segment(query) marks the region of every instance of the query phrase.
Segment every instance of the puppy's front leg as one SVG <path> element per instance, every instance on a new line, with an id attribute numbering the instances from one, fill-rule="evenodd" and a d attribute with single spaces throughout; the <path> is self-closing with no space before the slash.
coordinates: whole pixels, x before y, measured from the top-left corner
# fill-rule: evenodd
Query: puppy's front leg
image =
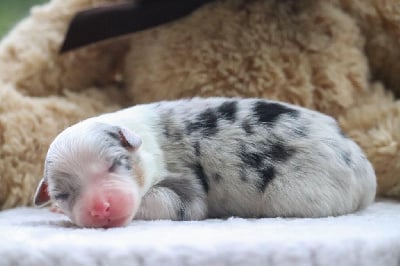
<path id="1" fill-rule="evenodd" d="M 173 176 L 168 176 L 150 189 L 144 196 L 139 209 L 134 219 L 151 220 L 165 219 L 178 220 L 197 220 L 206 218 L 207 214 L 207 199 L 203 187 L 199 184 L 198 180 L 193 177 Z"/>

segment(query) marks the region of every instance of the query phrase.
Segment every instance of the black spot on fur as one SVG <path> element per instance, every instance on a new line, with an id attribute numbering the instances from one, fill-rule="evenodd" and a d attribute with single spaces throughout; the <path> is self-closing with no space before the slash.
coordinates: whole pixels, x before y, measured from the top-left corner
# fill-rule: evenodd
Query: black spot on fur
<path id="1" fill-rule="evenodd" d="M 225 102 L 218 107 L 217 110 L 218 113 L 222 119 L 228 120 L 233 122 L 236 120 L 237 106 L 237 102 L 235 101 L 227 101 L 229 102 Z"/>
<path id="2" fill-rule="evenodd" d="M 197 131 L 201 132 L 202 136 L 208 137 L 212 136 L 218 133 L 218 118 L 216 114 L 213 110 L 209 109 L 207 109 L 207 110 L 200 114 L 198 116 L 195 122 L 189 122 L 186 127 L 188 134 L 190 134 Z"/>
<path id="3" fill-rule="evenodd" d="M 207 193 L 209 189 L 209 182 L 208 178 L 204 172 L 204 170 L 201 164 L 200 163 L 197 163 L 189 165 L 189 167 L 193 172 L 200 182 L 203 187 L 204 191 Z"/>
<path id="4" fill-rule="evenodd" d="M 241 154 L 241 158 L 244 163 L 253 168 L 258 169 L 262 164 L 264 158 L 263 154 L 255 152 L 248 152 Z"/>
<path id="5" fill-rule="evenodd" d="M 294 154 L 295 150 L 294 148 L 289 147 L 285 146 L 282 142 L 275 142 L 271 147 L 271 149 L 269 153 L 271 157 L 271 159 L 280 162 L 284 162 L 286 161 Z"/>
<path id="6" fill-rule="evenodd" d="M 250 121 L 249 120 L 245 120 L 244 122 L 243 120 L 242 126 L 243 130 L 249 135 L 254 134 L 253 126 L 252 126 Z"/>
<path id="7" fill-rule="evenodd" d="M 298 111 L 278 103 L 270 103 L 262 101 L 259 101 L 254 104 L 253 110 L 254 114 L 258 117 L 258 121 L 261 123 L 266 124 L 270 124 L 275 123 L 279 116 L 280 116 L 284 114 L 291 115 L 289 116 L 295 117 L 294 118 L 298 116 Z"/>
<path id="8" fill-rule="evenodd" d="M 258 169 L 262 166 L 264 158 L 264 156 L 262 153 L 252 152 L 246 151 L 245 149 L 241 149 L 239 156 L 243 163 L 250 167 L 255 168 L 253 169 Z"/>
<path id="9" fill-rule="evenodd" d="M 276 173 L 275 172 L 275 168 L 271 166 L 268 167 L 257 171 L 259 175 L 259 178 L 256 183 L 256 186 L 260 193 L 264 193 L 267 186 L 275 177 Z"/>

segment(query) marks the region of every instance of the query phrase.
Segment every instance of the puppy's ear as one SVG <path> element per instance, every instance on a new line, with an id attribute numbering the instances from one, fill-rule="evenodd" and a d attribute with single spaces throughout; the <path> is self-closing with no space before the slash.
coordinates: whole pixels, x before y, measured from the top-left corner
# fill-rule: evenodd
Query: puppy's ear
<path id="1" fill-rule="evenodd" d="M 48 186 L 47 182 L 43 177 L 39 183 L 34 196 L 34 206 L 40 207 L 45 205 L 46 204 L 50 201 L 50 197 L 48 191 Z"/>
<path id="2" fill-rule="evenodd" d="M 119 127 L 118 130 L 118 132 L 122 146 L 123 146 L 129 150 L 131 151 L 135 151 L 136 150 L 141 146 L 142 142 L 141 138 L 129 129 L 124 127 Z"/>

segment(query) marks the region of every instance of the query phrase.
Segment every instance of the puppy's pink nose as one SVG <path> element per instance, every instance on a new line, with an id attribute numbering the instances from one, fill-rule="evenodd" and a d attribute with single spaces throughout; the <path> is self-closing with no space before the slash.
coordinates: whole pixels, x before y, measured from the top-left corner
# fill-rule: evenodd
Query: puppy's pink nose
<path id="1" fill-rule="evenodd" d="M 93 217 L 102 219 L 103 218 L 107 218 L 110 214 L 110 204 L 108 201 L 104 200 L 98 200 L 96 201 L 95 201 L 91 209 L 90 210 L 90 215 Z"/>

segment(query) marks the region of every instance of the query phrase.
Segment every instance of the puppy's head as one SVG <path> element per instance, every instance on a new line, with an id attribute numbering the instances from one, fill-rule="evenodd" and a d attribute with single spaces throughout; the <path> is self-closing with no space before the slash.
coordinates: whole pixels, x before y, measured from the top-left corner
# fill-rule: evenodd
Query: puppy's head
<path id="1" fill-rule="evenodd" d="M 39 184 L 35 195 L 34 204 L 38 206 L 43 205 L 49 201 L 52 201 L 79 226 L 88 227 L 107 227 L 124 226 L 132 220 L 140 204 L 139 188 L 143 181 L 142 171 L 138 154 L 141 143 L 141 139 L 127 128 L 86 120 L 68 128 L 59 134 L 50 146 L 46 158 L 43 178 Z"/>

